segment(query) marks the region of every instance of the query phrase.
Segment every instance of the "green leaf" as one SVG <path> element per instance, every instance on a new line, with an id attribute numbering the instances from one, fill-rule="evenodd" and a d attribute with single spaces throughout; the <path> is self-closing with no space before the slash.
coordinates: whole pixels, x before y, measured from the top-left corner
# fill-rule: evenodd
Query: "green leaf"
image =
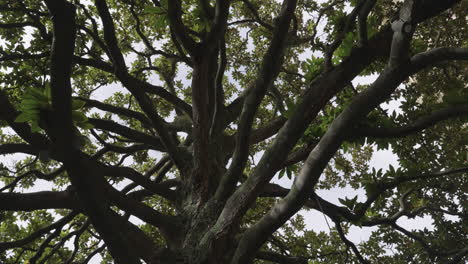
<path id="1" fill-rule="evenodd" d="M 39 122 L 32 122 L 31 127 L 31 132 L 33 132 L 33 133 L 41 131 L 41 129 L 38 123 Z"/>
<path id="2" fill-rule="evenodd" d="M 296 108 L 297 107 L 295 103 L 290 98 L 286 98 L 285 100 L 286 102 L 287 110 L 282 112 L 282 114 L 285 118 L 289 118 Z"/>
<path id="3" fill-rule="evenodd" d="M 40 109 L 42 104 L 37 100 L 27 99 L 25 99 L 21 102 L 20 109 L 25 110 Z"/>
<path id="4" fill-rule="evenodd" d="M 27 122 L 31 120 L 31 114 L 23 112 L 24 113 L 19 114 L 14 121 L 15 122 L 20 123 Z"/>
<path id="5" fill-rule="evenodd" d="M 286 167 L 286 172 L 288 179 L 291 179 L 292 177 L 292 173 L 290 168 L 288 167 Z"/>
<path id="6" fill-rule="evenodd" d="M 92 123 L 86 122 L 78 122 L 76 125 L 81 128 L 84 129 L 90 129 L 94 128 L 94 125 L 90 124 Z"/>
<path id="7" fill-rule="evenodd" d="M 353 210 L 356 204 L 357 200 L 357 195 L 352 199 L 345 198 L 345 199 L 338 198 L 339 202 L 347 207 L 351 210 Z"/>
<path id="8" fill-rule="evenodd" d="M 278 177 L 280 179 L 284 176 L 285 172 L 286 169 L 282 169 L 279 174 Z"/>
<path id="9" fill-rule="evenodd" d="M 43 93 L 45 92 L 41 90 L 36 88 L 30 88 L 27 90 L 27 94 L 29 94 L 33 96 L 35 98 L 41 101 L 49 102 L 49 98 Z"/>
<path id="10" fill-rule="evenodd" d="M 52 97 L 51 92 L 51 87 L 49 83 L 46 83 L 46 86 L 44 90 L 44 96 L 48 99 L 46 100 L 51 101 Z"/>
<path id="11" fill-rule="evenodd" d="M 77 99 L 72 99 L 72 110 L 77 110 L 83 108 L 86 103 L 87 102 Z"/>
<path id="12" fill-rule="evenodd" d="M 376 184 L 374 183 L 368 182 L 364 182 L 366 183 L 363 183 L 364 188 L 368 197 L 372 196 L 378 192 L 378 188 Z"/>
<path id="13" fill-rule="evenodd" d="M 161 14 L 163 11 L 161 7 L 153 6 L 147 6 L 149 7 L 145 7 L 144 12 L 144 13 L 151 14 Z"/>
<path id="14" fill-rule="evenodd" d="M 369 217 L 367 218 L 372 218 L 380 216 L 379 215 L 379 213 L 372 210 L 368 210 L 365 212 L 365 216 Z"/>
<path id="15" fill-rule="evenodd" d="M 78 123 L 82 123 L 87 121 L 88 120 L 85 114 L 79 111 L 73 110 L 72 113 L 72 120 Z"/>
<path id="16" fill-rule="evenodd" d="M 464 104 L 468 102 L 468 93 L 466 94 L 464 94 L 462 89 L 452 89 L 444 93 L 443 100 L 446 103 L 451 105 L 455 104 L 456 105 L 460 104 Z"/>

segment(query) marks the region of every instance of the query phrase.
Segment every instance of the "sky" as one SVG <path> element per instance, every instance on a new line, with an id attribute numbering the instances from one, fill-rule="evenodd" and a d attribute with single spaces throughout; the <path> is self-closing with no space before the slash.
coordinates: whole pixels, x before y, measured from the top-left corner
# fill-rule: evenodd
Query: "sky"
<path id="1" fill-rule="evenodd" d="M 335 204 L 340 205 L 338 199 L 347 197 L 351 198 L 358 194 L 358 201 L 363 201 L 365 198 L 365 192 L 362 190 L 356 190 L 350 187 L 344 188 L 334 188 L 330 190 L 320 190 L 316 192 L 326 200 Z M 399 167 L 398 158 L 390 149 L 386 150 L 375 150 L 370 162 L 370 168 L 386 170 L 391 165 L 396 168 Z M 333 227 L 333 223 L 329 218 L 327 224 L 326 216 L 317 211 L 310 210 L 300 212 L 305 218 L 306 228 L 311 230 L 329 232 L 329 225 Z M 431 228 L 431 220 L 427 218 L 416 217 L 415 219 L 409 219 L 402 217 L 398 222 L 398 224 L 410 230 L 426 228 Z M 370 234 L 376 228 L 366 228 L 352 227 L 347 237 L 353 242 L 356 243 L 367 240 Z M 119 85 L 111 85 L 97 90 L 93 95 L 95 100 L 102 100 L 107 98 L 115 92 L 118 91 L 126 92 Z M 34 192 L 38 191 L 51 190 L 53 186 L 49 183 L 42 180 L 38 180 L 36 185 L 32 188 L 27 190 L 27 192 Z M 369 84 L 373 82 L 377 76 L 369 76 L 365 77 L 359 77 L 352 81 L 354 85 L 363 84 Z M 389 103 L 380 105 L 383 109 L 387 109 L 391 111 L 399 111 L 400 101 L 396 100 Z M 13 163 L 13 160 L 23 157 L 25 155 L 12 155 L 8 156 L 0 156 L 0 162 L 6 165 Z M 291 186 L 292 181 L 284 177 L 280 179 L 276 176 L 273 181 L 287 188 Z M 186 78 L 181 78 L 187 73 L 182 70 L 178 72 L 182 81 L 187 82 Z M 100 262 L 100 257 L 96 256 L 90 263 L 95 264 Z M 300 56 L 304 58 L 309 58 L 311 54 L 305 53 Z M 135 223 L 141 222 L 138 219 L 132 218 Z M 257 155 L 254 159 L 259 159 L 261 155 Z M 156 85 L 158 81 L 154 79 Z M 71 246 L 71 242 L 66 244 Z"/>

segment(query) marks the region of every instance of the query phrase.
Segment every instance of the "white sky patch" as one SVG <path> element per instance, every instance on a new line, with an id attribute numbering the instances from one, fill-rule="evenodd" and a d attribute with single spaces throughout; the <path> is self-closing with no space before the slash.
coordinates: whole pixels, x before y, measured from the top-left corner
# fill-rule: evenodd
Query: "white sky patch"
<path id="1" fill-rule="evenodd" d="M 377 230 L 377 227 L 365 227 L 352 226 L 349 230 L 347 237 L 350 241 L 356 244 L 359 244 L 368 240 L 373 232 Z"/>
<path id="2" fill-rule="evenodd" d="M 354 86 L 361 85 L 367 85 L 371 84 L 377 79 L 378 75 L 379 74 L 371 74 L 373 75 L 363 76 L 359 76 L 355 77 L 352 81 L 352 83 Z"/>
<path id="3" fill-rule="evenodd" d="M 333 188 L 330 190 L 318 190 L 317 192 L 320 197 L 330 202 L 340 206 L 339 198 L 352 198 L 357 195 L 360 203 L 366 198 L 364 190 L 358 190 L 348 187 L 344 188 Z M 329 232 L 329 228 L 334 226 L 333 222 L 329 219 L 325 220 L 324 215 L 320 212 L 316 210 L 303 210 L 299 213 L 305 217 L 306 228 L 318 232 Z M 387 170 L 390 165 L 399 168 L 398 157 L 393 152 L 391 148 L 387 150 L 378 150 L 374 147 L 374 153 L 370 161 L 371 168 Z M 410 219 L 403 217 L 396 222 L 407 230 L 421 230 L 425 227 L 433 231 L 432 219 L 427 216 Z M 93 99 L 101 101 L 107 99 L 117 92 L 128 93 L 126 89 L 120 85 L 113 83 L 100 88 L 93 93 Z M 367 240 L 376 227 L 366 227 L 362 228 L 353 226 L 346 237 L 356 244 Z M 54 185 L 44 180 L 37 180 L 35 185 L 27 190 L 28 192 L 49 191 L 53 189 Z M 358 76 L 352 81 L 353 85 L 368 85 L 375 81 L 378 75 L 374 74 L 369 76 Z M 191 70 L 187 67 L 179 67 L 176 80 L 182 81 L 185 86 L 189 86 L 191 81 L 187 77 Z M 399 114 L 402 112 L 400 108 L 402 100 L 395 100 L 381 105 L 384 110 L 388 110 L 390 115 L 394 110 Z M 285 176 L 281 179 L 276 175 L 272 181 L 286 188 L 291 188 L 292 181 Z M 23 154 L 0 156 L 0 162 L 7 162 L 11 164 L 14 160 L 18 160 Z M 26 33 L 23 40 L 26 48 L 30 46 L 31 39 L 31 35 L 34 29 L 31 27 L 26 27 Z M 299 55 L 300 60 L 303 61 L 314 56 L 318 57 L 322 55 L 320 52 L 311 53 L 310 49 Z M 324 17 L 318 27 L 317 37 L 322 36 L 324 28 L 326 24 L 326 18 Z M 161 84 L 162 82 L 157 74 L 151 74 L 149 80 L 154 84 Z M 249 37 L 247 40 L 247 51 L 253 51 L 253 40 Z M 141 220 L 131 215 L 130 221 L 135 224 L 143 224 Z M 150 151 L 150 156 L 160 159 L 162 154 L 156 151 Z M 89 263 L 99 263 L 101 258 L 98 253 Z M 456 216 L 443 215 L 448 219 L 459 222 L 460 218 Z M 242 37 L 246 36 L 248 29 L 241 27 L 239 30 Z M 129 66 L 135 58 L 130 55 L 125 57 Z M 131 182 L 128 180 L 124 180 L 115 187 L 119 188 Z M 262 155 L 258 154 L 253 158 L 256 164 Z M 163 42 L 155 42 L 156 48 L 162 47 Z M 124 164 L 129 166 L 133 160 L 129 159 Z M 350 12 L 351 8 L 347 6 L 345 11 Z M 233 82 L 231 73 L 227 77 Z M 169 120 L 175 116 L 172 114 Z M 99 25 L 102 23 L 98 20 Z"/>
<path id="4" fill-rule="evenodd" d="M 403 227 L 408 230 L 413 231 L 418 230 L 422 230 L 426 228 L 430 231 L 434 231 L 433 220 L 430 216 L 425 215 L 422 217 L 409 218 L 406 216 L 402 216 L 395 222 L 399 225 Z"/>
<path id="5" fill-rule="evenodd" d="M 121 85 L 114 83 L 106 85 L 105 85 L 96 90 L 92 93 L 92 99 L 95 100 L 102 101 L 107 99 L 113 96 L 115 93 L 120 92 L 124 94 L 128 94 L 128 90 Z"/>
<path id="6" fill-rule="evenodd" d="M 400 167 L 398 159 L 398 157 L 393 151 L 391 147 L 391 146 L 386 150 L 377 150 L 377 146 L 373 146 L 374 152 L 370 161 L 370 166 L 371 168 L 375 168 L 377 170 L 381 169 L 384 173 L 389 167 L 391 165 L 395 168 L 396 168 Z"/>
<path id="7" fill-rule="evenodd" d="M 391 101 L 387 103 L 388 102 L 383 103 L 380 105 L 382 109 L 386 110 L 389 115 L 392 115 L 395 111 L 397 115 L 402 114 L 403 114 L 403 110 L 402 112 L 401 107 L 403 100 L 402 98 L 401 98 L 396 100 L 391 100 Z"/>
<path id="8" fill-rule="evenodd" d="M 331 227 L 332 229 L 334 225 L 332 220 L 320 212 L 316 210 L 311 210 L 305 211 L 303 210 L 299 213 L 304 216 L 304 220 L 305 224 L 307 230 L 312 230 L 315 232 L 322 232 L 329 233 Z"/>

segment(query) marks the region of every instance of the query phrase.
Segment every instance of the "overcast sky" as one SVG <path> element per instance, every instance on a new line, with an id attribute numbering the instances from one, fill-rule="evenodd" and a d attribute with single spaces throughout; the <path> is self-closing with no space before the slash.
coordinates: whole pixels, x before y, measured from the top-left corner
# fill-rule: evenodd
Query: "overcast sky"
<path id="1" fill-rule="evenodd" d="M 321 190 L 317 192 L 324 199 L 339 205 L 338 198 L 353 198 L 356 194 L 361 202 L 365 199 L 365 192 L 362 190 L 355 190 L 348 187 L 346 188 L 334 188 L 330 190 Z M 390 164 L 396 168 L 399 166 L 397 157 L 391 150 L 375 151 L 370 162 L 370 168 L 387 170 Z M 316 231 L 321 231 L 330 232 L 324 215 L 317 211 L 310 210 L 306 212 L 300 212 L 305 218 L 307 228 Z M 425 227 L 431 229 L 431 219 L 418 217 L 414 219 L 409 220 L 405 217 L 398 219 L 398 224 L 410 230 L 417 229 L 421 229 Z M 357 243 L 367 240 L 370 234 L 376 228 L 364 228 L 352 227 L 349 234 L 347 236 L 352 242 Z M 102 100 L 107 98 L 117 91 L 127 92 L 118 85 L 111 85 L 97 90 L 93 95 L 93 99 Z M 42 180 L 38 180 L 36 185 L 32 188 L 25 191 L 28 192 L 34 192 L 38 191 L 51 190 L 53 186 L 49 183 Z M 0 156 L 0 162 L 9 166 L 13 165 L 13 160 L 23 158 L 25 155 L 11 155 L 7 156 Z M 375 80 L 376 76 L 356 78 L 353 82 L 355 86 L 359 84 L 368 84 Z M 382 108 L 392 111 L 399 111 L 400 102 L 394 101 L 387 104 L 383 104 Z M 278 183 L 287 188 L 291 187 L 291 181 L 284 177 L 280 180 L 275 176 L 274 182 Z M 189 83 L 184 77 L 187 73 L 183 69 L 179 71 L 179 77 L 187 86 Z M 100 257 L 96 256 L 90 263 L 96 264 L 99 263 Z M 305 58 L 309 58 L 311 54 L 307 52 L 300 57 Z M 155 84 L 158 82 L 156 78 L 151 79 Z M 12 131 L 7 128 L 2 128 L 3 131 Z M 333 227 L 333 222 L 329 220 L 329 224 Z M 259 159 L 261 155 L 257 155 L 255 159 Z M 135 222 L 141 222 L 133 218 Z M 24 41 L 29 41 L 27 37 Z"/>

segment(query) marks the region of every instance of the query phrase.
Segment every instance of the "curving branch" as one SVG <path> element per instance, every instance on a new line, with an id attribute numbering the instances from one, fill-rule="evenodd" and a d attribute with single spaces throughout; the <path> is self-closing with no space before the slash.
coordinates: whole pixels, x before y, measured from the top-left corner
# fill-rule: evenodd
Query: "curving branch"
<path id="1" fill-rule="evenodd" d="M 142 109 L 148 116 L 158 133 L 164 146 L 170 155 L 177 167 L 184 171 L 186 170 L 187 164 L 182 157 L 173 136 L 169 134 L 165 126 L 165 122 L 154 109 L 151 100 L 146 94 L 141 91 L 140 87 L 144 85 L 147 86 L 150 85 L 128 74 L 124 58 L 118 45 L 114 24 L 105 0 L 96 0 L 95 3 L 102 21 L 104 29 L 104 38 L 109 50 L 110 55 L 113 62 L 114 70 L 116 75 L 122 83 L 135 97 Z M 170 1 L 170 3 L 176 2 L 178 1 Z M 174 97 L 170 92 L 167 93 Z"/>
<path id="2" fill-rule="evenodd" d="M 61 233 L 64 226 L 64 225 L 56 227 L 55 230 L 55 231 L 48 235 L 40 245 L 38 249 L 34 252 L 36 253 L 28 260 L 32 263 L 37 263 L 37 262 L 42 256 L 47 247 L 50 247 L 49 243 L 53 240 L 60 236 Z M 40 263 L 42 264 L 43 262 L 41 261 Z"/>
<path id="3" fill-rule="evenodd" d="M 341 45 L 347 34 L 353 30 L 355 25 L 355 21 L 358 16 L 361 12 L 368 1 L 364 0 L 360 0 L 362 1 L 358 1 L 356 6 L 346 18 L 343 26 L 337 31 L 337 36 L 333 42 L 328 45 L 325 51 L 325 68 L 329 70 L 332 66 L 332 59 L 333 55 L 337 48 Z"/>
<path id="4" fill-rule="evenodd" d="M 362 47 L 363 47 L 367 45 L 368 37 L 367 30 L 368 32 L 367 23 L 367 19 L 369 14 L 375 5 L 376 4 L 376 0 L 365 0 L 363 6 L 359 11 L 358 20 L 358 45 Z"/>
<path id="5" fill-rule="evenodd" d="M 282 128 L 271 145 L 267 149 L 251 175 L 229 199 L 224 208 L 214 228 L 218 232 L 222 232 L 235 223 L 238 218 L 244 214 L 249 204 L 253 202 L 255 198 L 260 192 L 261 186 L 270 180 L 274 175 L 276 171 L 271 164 L 280 164 L 286 159 L 287 155 L 308 125 L 311 121 L 328 101 L 331 97 L 342 89 L 360 72 L 368 65 L 377 58 L 382 57 L 386 57 L 389 51 L 392 34 L 390 27 L 384 27 L 381 31 L 373 36 L 368 42 L 368 46 L 366 49 L 360 48 L 353 48 L 349 56 L 343 60 L 341 64 L 319 77 L 311 83 L 302 97 L 302 101 L 296 106 L 296 110 Z M 440 11 L 448 8 L 458 1 L 450 1 L 434 7 L 430 2 L 426 7 L 436 9 Z M 385 79 L 392 79 L 386 84 L 386 80 L 375 85 L 389 85 L 394 87 L 401 80 L 396 80 L 395 76 L 386 76 Z M 414 22 L 420 22 L 429 17 L 416 15 Z M 406 65 L 406 74 L 410 74 L 409 65 Z M 316 148 L 317 149 L 325 150 L 328 148 Z M 275 151 L 281 148 L 281 152 Z M 424 10 L 427 12 L 432 13 L 432 11 Z M 382 99 L 374 98 L 378 101 Z M 357 105 L 357 110 L 361 107 Z M 369 102 L 365 101 L 364 105 Z M 394 84 L 390 83 L 394 80 Z M 376 96 L 374 94 L 369 97 Z"/>
<path id="6" fill-rule="evenodd" d="M 174 34 L 176 38 L 188 52 L 192 57 L 196 57 L 200 50 L 199 44 L 193 40 L 191 36 L 189 35 L 189 31 L 187 27 L 183 24 L 181 16 L 182 16 L 181 4 L 181 0 L 175 0 L 173 1 L 168 1 L 168 10 L 167 14 L 169 19 L 171 30 Z"/>
<path id="7" fill-rule="evenodd" d="M 424 68 L 435 65 L 437 63 L 448 60 L 468 60 L 468 47 L 440 47 L 416 54 L 411 58 L 411 62 L 413 69 L 411 69 L 415 72 L 419 71 Z"/>
<path id="8" fill-rule="evenodd" d="M 16 186 L 18 182 L 19 182 L 23 179 L 31 175 L 38 175 L 39 173 L 39 171 L 33 170 L 31 171 L 29 171 L 18 176 L 10 183 L 0 188 L 0 192 L 2 192 L 8 189 L 12 189 L 9 191 L 12 192 Z"/>
<path id="9" fill-rule="evenodd" d="M 468 105 L 454 105 L 433 112 L 428 115 L 422 117 L 407 125 L 399 127 L 395 127 L 375 128 L 369 127 L 355 128 L 350 131 L 350 138 L 366 137 L 381 138 L 386 138 L 403 137 L 415 133 L 419 132 L 423 130 L 431 127 L 440 122 L 442 122 L 450 118 L 454 118 L 461 117 L 468 115 Z"/>
<path id="10" fill-rule="evenodd" d="M 16 53 L 12 53 L 6 54 L 8 53 L 1 52 L 0 62 L 10 61 L 23 60 L 33 60 L 45 58 L 49 56 L 49 52 L 45 52 L 37 54 Z"/>
<path id="11" fill-rule="evenodd" d="M 391 95 L 398 85 L 413 73 L 413 66 L 406 57 L 408 45 L 415 27 L 408 31 L 394 26 L 394 37 L 392 41 L 391 54 L 387 68 L 368 89 L 356 96 L 348 106 L 333 122 L 329 127 L 327 132 L 309 155 L 304 165 L 296 178 L 288 195 L 279 202 L 258 222 L 248 230 L 244 234 L 240 241 L 232 263 L 241 263 L 251 256 L 255 249 L 259 248 L 273 232 L 302 207 L 308 197 L 308 192 L 317 182 L 323 170 L 330 159 L 339 148 L 345 137 L 347 128 L 356 120 L 360 119 Z M 413 1 L 407 0 L 399 13 L 404 21 L 411 21 L 415 8 Z M 231 217 L 233 208 L 228 208 L 232 211 L 227 215 L 221 213 L 221 217 Z M 246 195 L 243 194 L 241 200 L 246 201 Z M 245 188 L 251 187 L 247 185 Z M 235 192 L 234 197 L 237 197 Z"/>
<path id="12" fill-rule="evenodd" d="M 172 190 L 163 184 L 153 181 L 133 169 L 128 167 L 107 166 L 101 169 L 104 174 L 111 177 L 120 177 L 129 179 L 135 183 L 143 187 L 147 190 L 151 191 L 152 194 L 160 195 L 165 198 L 172 201 L 176 199 L 176 191 Z"/>
<path id="13" fill-rule="evenodd" d="M 129 254 L 127 249 L 133 246 L 123 237 L 124 233 L 116 234 L 115 230 L 125 230 L 141 237 L 141 241 L 148 241 L 136 231 L 127 228 L 132 226 L 128 221 L 121 221 L 120 217 L 111 210 L 108 198 L 102 193 L 102 189 L 107 183 L 102 175 L 98 175 L 96 171 L 91 166 L 89 159 L 74 148 L 72 141 L 75 136 L 71 115 L 71 84 L 70 80 L 75 40 L 76 25 L 75 20 L 75 7 L 66 1 L 60 1 L 44 0 L 52 16 L 54 39 L 51 51 L 51 67 L 50 72 L 51 78 L 50 82 L 52 97 L 52 127 L 49 133 L 57 153 L 62 159 L 72 184 L 76 190 L 82 204 L 93 225 L 103 238 L 116 261 L 120 263 L 139 264 L 139 259 L 136 254 L 144 254 L 140 249 Z M 153 246 L 147 242 L 147 247 Z M 113 63 L 119 63 L 118 59 Z"/>
<path id="14" fill-rule="evenodd" d="M 279 73 L 282 62 L 282 55 L 286 47 L 286 39 L 284 36 L 288 35 L 290 23 L 292 19 L 296 7 L 297 1 L 284 1 L 282 8 L 278 17 L 276 26 L 268 49 L 263 59 L 262 64 L 254 84 L 252 88 L 247 92 L 248 94 L 243 103 L 242 111 L 239 119 L 238 132 L 236 138 L 236 144 L 230 167 L 223 177 L 215 195 L 216 199 L 222 201 L 226 200 L 233 191 L 236 184 L 245 166 L 248 156 L 248 151 L 252 125 L 254 118 L 259 106 L 267 91 L 273 83 Z"/>
<path id="15" fill-rule="evenodd" d="M 191 106 L 175 95 L 171 93 L 162 87 L 145 82 L 136 78 L 136 77 L 126 74 L 125 77 L 120 78 L 127 80 L 126 83 L 128 85 L 132 85 L 127 87 L 131 90 L 140 89 L 144 90 L 145 93 L 157 95 L 173 105 L 178 109 L 186 113 L 188 116 L 192 117 L 192 110 Z M 114 73 L 113 66 L 109 64 L 100 60 L 87 58 L 82 58 L 74 55 L 73 61 L 81 65 L 93 67 L 112 74 Z"/>
<path id="16" fill-rule="evenodd" d="M 93 257 L 101 252 L 106 248 L 105 244 L 103 244 L 103 245 L 97 248 L 90 253 L 86 258 L 83 263 L 84 264 L 90 263 L 89 262 Z"/>
<path id="17" fill-rule="evenodd" d="M 127 117 L 138 120 L 140 123 L 148 127 L 152 126 L 151 125 L 151 121 L 143 114 L 139 112 L 128 109 L 127 109 L 109 104 L 103 103 L 99 101 L 80 97 L 75 98 L 85 102 L 87 107 L 92 107 L 115 114 Z"/>
<path id="18" fill-rule="evenodd" d="M 114 133 L 125 137 L 129 139 L 139 143 L 143 143 L 149 145 L 156 150 L 165 151 L 165 149 L 160 139 L 160 138 L 148 135 L 139 131 L 128 128 L 127 126 L 121 125 L 113 121 L 93 118 L 89 118 L 89 123 L 93 125 L 95 128 Z"/>
<path id="19" fill-rule="evenodd" d="M 219 40 L 224 37 L 225 32 L 227 27 L 227 23 L 229 11 L 231 0 L 217 0 L 215 5 L 214 12 L 214 19 L 212 28 L 208 34 L 208 36 L 203 40 L 202 47 L 205 49 L 214 49 L 218 47 Z"/>
<path id="20" fill-rule="evenodd" d="M 273 31 L 275 27 L 263 21 L 260 16 L 257 10 L 253 4 L 248 0 L 242 0 L 242 1 L 253 15 L 254 19 L 250 20 L 248 20 L 249 22 L 252 21 L 259 23 L 259 24 L 267 29 Z"/>
<path id="21" fill-rule="evenodd" d="M 343 230 L 340 223 L 339 222 L 335 222 L 335 225 L 339 235 L 342 241 L 349 247 L 350 247 L 358 259 L 360 263 L 365 264 L 370 264 L 370 262 L 365 259 L 359 251 L 355 244 L 348 239 L 347 239 Z"/>
<path id="22" fill-rule="evenodd" d="M 13 22 L 11 23 L 0 23 L 0 29 L 7 29 L 22 28 L 28 26 L 32 26 L 35 24 L 31 22 Z"/>
<path id="23" fill-rule="evenodd" d="M 105 0 L 96 0 L 95 3 L 96 9 L 97 9 L 103 25 L 104 31 L 104 39 L 107 46 L 108 51 L 116 73 L 123 73 L 127 71 L 126 67 L 125 60 L 118 46 L 118 41 L 115 34 L 115 29 L 112 18 Z"/>
<path id="24" fill-rule="evenodd" d="M 437 256 L 446 257 L 454 255 L 456 255 L 465 251 L 466 251 L 466 248 L 459 249 L 455 249 L 448 251 L 441 251 L 436 249 L 432 247 L 425 241 L 423 237 L 417 235 L 405 229 L 394 222 L 393 221 L 390 225 L 395 229 L 406 236 L 418 242 L 430 255 Z"/>
<path id="25" fill-rule="evenodd" d="M 18 240 L 10 242 L 0 242 L 0 252 L 10 248 L 12 248 L 24 246 L 30 243 L 44 235 L 52 230 L 56 229 L 60 229 L 71 221 L 72 221 L 75 216 L 78 215 L 78 211 L 73 211 L 64 217 L 60 219 L 54 223 L 48 226 L 38 230 L 34 232 L 25 238 Z"/>
<path id="26" fill-rule="evenodd" d="M 164 99 L 175 106 L 178 110 L 179 109 L 185 113 L 190 117 L 192 117 L 192 107 L 184 101 L 175 95 L 169 92 L 165 89 L 162 87 L 143 82 L 135 78 L 131 78 L 136 87 L 145 91 L 145 93 L 152 94 L 156 95 Z"/>
<path id="27" fill-rule="evenodd" d="M 61 246 L 69 239 L 74 236 L 75 236 L 74 243 L 73 241 L 74 248 L 72 253 L 65 263 L 65 264 L 69 264 L 74 260 L 79 249 L 79 242 L 80 238 L 84 232 L 88 229 L 90 225 L 90 221 L 86 221 L 79 229 L 77 229 L 70 233 L 62 239 L 59 243 L 54 246 L 53 250 L 56 250 Z M 43 262 L 47 260 L 47 258 L 52 256 L 55 251 L 49 253 L 49 255 L 45 258 L 44 258 Z"/>

